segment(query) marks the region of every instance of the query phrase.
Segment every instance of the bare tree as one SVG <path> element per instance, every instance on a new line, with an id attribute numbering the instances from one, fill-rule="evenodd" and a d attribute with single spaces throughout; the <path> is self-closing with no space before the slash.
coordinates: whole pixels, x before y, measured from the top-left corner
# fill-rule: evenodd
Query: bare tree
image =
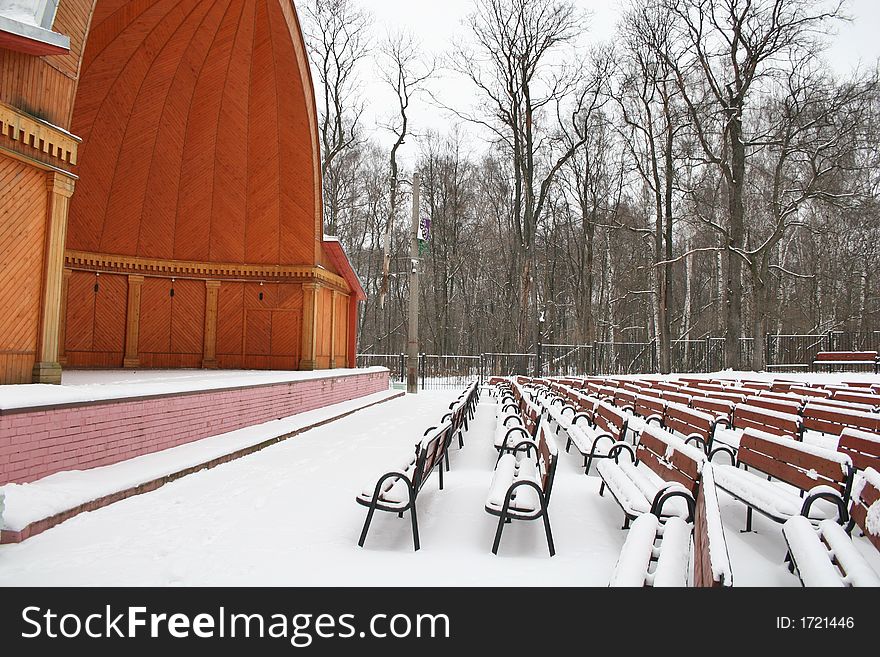
<path id="1" fill-rule="evenodd" d="M 382 287 L 380 291 L 380 305 L 384 307 L 385 299 L 388 292 L 388 282 L 391 262 L 390 255 L 392 231 L 398 206 L 399 173 L 398 152 L 410 133 L 409 114 L 410 105 L 415 95 L 423 90 L 424 84 L 434 74 L 435 64 L 425 60 L 420 51 L 419 45 L 414 35 L 407 32 L 398 32 L 388 36 L 381 46 L 379 62 L 380 77 L 395 92 L 397 103 L 396 113 L 384 127 L 391 132 L 395 139 L 390 151 L 389 165 L 390 204 L 383 245 L 383 270 Z"/>
<path id="2" fill-rule="evenodd" d="M 365 101 L 360 93 L 359 64 L 370 54 L 372 17 L 353 0 L 307 0 L 303 6 L 304 23 L 307 48 L 318 75 L 320 107 L 321 166 L 324 196 L 324 223 L 330 233 L 337 234 L 345 183 L 343 168 L 337 162 L 354 148 L 362 138 L 360 121 L 365 107 Z"/>
<path id="3" fill-rule="evenodd" d="M 673 70 L 707 161 L 717 166 L 727 184 L 728 212 L 726 226 L 715 226 L 724 235 L 728 252 L 725 363 L 727 367 L 738 367 L 743 318 L 743 260 L 735 255 L 743 251 L 746 237 L 746 191 L 748 186 L 747 159 L 749 155 L 749 139 L 745 127 L 746 114 L 765 79 L 784 74 L 791 52 L 817 49 L 817 34 L 828 32 L 831 21 L 841 16 L 842 1 L 830 3 L 823 0 L 661 0 L 660 9 L 671 17 L 678 51 L 667 52 L 657 49 Z"/>

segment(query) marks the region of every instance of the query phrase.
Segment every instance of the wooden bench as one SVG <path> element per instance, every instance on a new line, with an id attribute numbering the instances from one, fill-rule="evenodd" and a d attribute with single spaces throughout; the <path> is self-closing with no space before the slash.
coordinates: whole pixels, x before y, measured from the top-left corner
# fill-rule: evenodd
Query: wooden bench
<path id="1" fill-rule="evenodd" d="M 452 422 L 448 421 L 440 427 L 429 430 L 430 434 L 415 446 L 414 455 L 397 470 L 386 473 L 379 477 L 375 485 L 364 490 L 355 500 L 360 504 L 369 508 L 358 543 L 360 547 L 364 545 L 374 513 L 378 510 L 397 513 L 401 518 L 408 509 L 411 515 L 414 548 L 417 552 L 420 548 L 416 508 L 416 502 L 419 494 L 432 471 L 439 467 L 439 488 L 443 490 L 443 461 L 452 433 Z"/>
<path id="2" fill-rule="evenodd" d="M 867 369 L 876 373 L 878 370 L 878 351 L 827 351 L 825 352 L 819 352 L 813 362 L 813 366 L 818 370 L 826 367 L 830 370 L 836 369 L 841 372 L 843 368 L 850 368 Z"/>
<path id="3" fill-rule="evenodd" d="M 662 424 L 667 402 L 662 398 L 645 395 L 640 395 L 636 397 L 633 409 L 634 413 L 640 416 L 647 422 L 653 421 L 662 426 Z"/>
<path id="4" fill-rule="evenodd" d="M 712 414 L 716 419 L 723 420 L 729 427 L 731 420 L 735 404 L 727 400 L 720 400 L 708 397 L 692 397 L 690 405 L 694 409 Z"/>
<path id="5" fill-rule="evenodd" d="M 805 515 L 818 522 L 839 513 L 844 517 L 851 489 L 854 468 L 849 456 L 753 429 L 747 429 L 742 436 L 734 465 L 714 465 L 715 485 L 747 505 L 746 532 L 751 531 L 753 509 L 780 523 L 798 515 Z M 819 499 L 831 502 L 835 508 L 830 511 L 826 508 L 813 506 Z"/>
<path id="6" fill-rule="evenodd" d="M 687 587 L 689 554 L 691 539 L 691 527 L 684 519 L 673 517 L 662 523 L 658 517 L 651 513 L 645 513 L 634 520 L 631 526 L 609 583 L 609 587 Z"/>
<path id="7" fill-rule="evenodd" d="M 838 450 L 850 457 L 856 469 L 864 471 L 870 468 L 880 471 L 880 434 L 867 432 L 852 428 L 846 428 L 841 433 L 838 443 Z"/>
<path id="8" fill-rule="evenodd" d="M 799 415 L 783 413 L 745 403 L 735 405 L 732 421 L 732 427 L 739 429 L 754 429 L 779 436 L 787 436 L 798 440 L 802 439 L 803 427 L 803 421 Z"/>
<path id="9" fill-rule="evenodd" d="M 679 434 L 683 437 L 686 443 L 696 441 L 705 452 L 712 442 L 717 427 L 719 423 L 719 419 L 708 413 L 679 404 L 671 403 L 667 405 L 663 420 L 663 424 L 666 428 Z"/>
<path id="10" fill-rule="evenodd" d="M 783 533 L 788 546 L 788 558 L 790 571 L 797 573 L 803 586 L 811 587 L 856 586 L 880 587 L 880 576 L 873 569 L 854 545 L 851 536 L 853 529 L 858 526 L 873 546 L 880 551 L 880 474 L 872 467 L 861 474 L 854 488 L 849 513 L 849 522 L 845 528 L 833 520 L 823 520 L 816 528 L 805 516 L 797 516 L 790 519 L 783 525 Z"/>
<path id="11" fill-rule="evenodd" d="M 621 442 L 615 444 L 609 452 L 609 458 L 601 462 L 597 468 L 602 481 L 599 494 L 603 496 L 606 486 L 625 514 L 624 529 L 628 528 L 630 521 L 645 513 L 652 513 L 662 520 L 676 516 L 691 521 L 693 517 L 700 470 L 705 460 L 703 452 L 687 444 L 681 439 L 659 427 L 647 424 L 634 451 L 629 444 Z M 619 455 L 625 451 L 632 460 L 620 462 Z"/>
<path id="12" fill-rule="evenodd" d="M 605 459 L 610 458 L 610 450 L 615 443 L 625 441 L 628 423 L 627 415 L 619 409 L 606 402 L 600 402 L 591 415 L 585 414 L 574 415 L 570 426 L 566 432 L 567 437 L 565 450 L 568 454 L 572 443 L 584 458 L 585 474 L 589 474 L 592 463 L 595 459 Z"/>
<path id="13" fill-rule="evenodd" d="M 697 496 L 693 530 L 682 518 L 672 517 L 662 524 L 658 517 L 650 513 L 641 515 L 633 521 L 609 584 L 613 587 L 685 587 L 688 582 L 689 552 L 693 533 L 693 587 L 733 587 L 733 575 L 713 477 L 711 464 L 705 463 L 701 472 L 701 480 Z"/>
<path id="14" fill-rule="evenodd" d="M 804 407 L 802 413 L 804 427 L 811 430 L 834 435 L 838 435 L 847 427 L 880 434 L 880 414 L 848 409 L 840 406 L 830 406 L 820 400 L 808 402 Z"/>
<path id="15" fill-rule="evenodd" d="M 700 486 L 697 495 L 694 525 L 694 562 L 693 571 L 695 588 L 733 587 L 733 573 L 723 526 L 714 475 L 714 466 L 708 462 L 702 465 Z"/>
<path id="16" fill-rule="evenodd" d="M 492 552 L 497 555 L 504 526 L 509 521 L 542 519 L 551 558 L 556 553 L 552 536 L 548 511 L 558 457 L 558 451 L 552 438 L 547 435 L 543 422 L 539 422 L 537 443 L 533 454 L 527 453 L 518 454 L 512 453 L 504 454 L 497 462 L 485 507 L 486 512 L 499 517 Z"/>

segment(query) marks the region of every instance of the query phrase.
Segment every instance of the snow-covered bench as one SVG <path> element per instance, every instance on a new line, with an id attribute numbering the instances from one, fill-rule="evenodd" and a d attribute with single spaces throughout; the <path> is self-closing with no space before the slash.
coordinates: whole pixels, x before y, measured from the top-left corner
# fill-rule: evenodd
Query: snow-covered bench
<path id="1" fill-rule="evenodd" d="M 610 587 L 687 587 L 689 553 L 691 538 L 691 526 L 681 518 L 675 517 L 662 524 L 658 517 L 651 513 L 646 513 L 636 518 L 632 524 L 609 583 Z"/>
<path id="2" fill-rule="evenodd" d="M 746 403 L 742 403 L 735 406 L 732 422 L 733 427 L 739 429 L 754 429 L 779 436 L 788 436 L 797 440 L 801 440 L 804 426 L 802 419 L 799 415 L 780 412 Z"/>
<path id="3" fill-rule="evenodd" d="M 812 400 L 804 406 L 802 413 L 805 428 L 833 435 L 839 435 L 845 428 L 849 427 L 868 432 L 880 433 L 880 413 L 864 411 L 837 406 L 831 406 L 821 400 Z"/>
<path id="4" fill-rule="evenodd" d="M 707 462 L 702 466 L 699 490 L 697 495 L 694 525 L 694 559 L 693 570 L 695 587 L 733 587 L 733 572 L 722 522 L 715 481 L 713 464 Z"/>
<path id="5" fill-rule="evenodd" d="M 863 471 L 872 466 L 875 470 L 880 470 L 880 434 L 863 431 L 851 428 L 842 430 L 838 443 L 838 451 L 848 455 L 857 469 Z"/>
<path id="6" fill-rule="evenodd" d="M 742 435 L 734 465 L 715 465 L 714 472 L 716 485 L 747 505 L 747 520 L 745 532 L 751 531 L 753 509 L 781 524 L 793 516 L 805 515 L 815 522 L 834 517 L 846 518 L 846 505 L 850 494 L 854 469 L 851 460 L 847 455 L 753 429 L 746 429 Z M 816 504 L 820 499 L 830 504 Z"/>
<path id="7" fill-rule="evenodd" d="M 451 421 L 453 429 L 452 435 L 450 437 L 450 442 L 455 435 L 458 438 L 459 448 L 463 448 L 463 435 L 468 429 L 468 422 L 474 415 L 476 407 L 479 402 L 479 386 L 478 381 L 474 381 L 462 392 L 457 400 L 449 404 L 449 412 L 442 418 L 441 422 Z M 448 467 L 448 453 L 446 457 Z"/>
<path id="8" fill-rule="evenodd" d="M 690 521 L 693 517 L 700 472 L 706 457 L 702 451 L 687 444 L 681 439 L 661 428 L 650 425 L 645 427 L 635 450 L 627 443 L 617 442 L 609 451 L 610 458 L 601 462 L 597 468 L 602 481 L 599 494 L 603 496 L 606 486 L 625 514 L 624 530 L 628 528 L 630 521 L 645 513 L 652 513 L 662 520 L 672 517 L 680 517 Z M 625 451 L 631 458 L 630 462 L 618 458 Z"/>
<path id="9" fill-rule="evenodd" d="M 492 550 L 493 554 L 497 554 L 505 522 L 512 520 L 529 520 L 542 519 L 551 557 L 556 553 L 552 537 L 548 511 L 558 457 L 558 450 L 552 437 L 547 434 L 545 421 L 539 421 L 537 432 L 538 436 L 534 453 L 513 453 L 503 454 L 496 465 L 485 507 L 487 512 L 499 518 Z"/>
<path id="10" fill-rule="evenodd" d="M 585 474 L 589 474 L 592 463 L 595 459 L 606 459 L 611 457 L 610 451 L 613 445 L 625 440 L 628 422 L 628 415 L 606 402 L 599 402 L 589 419 L 586 414 L 578 414 L 573 417 L 571 423 L 566 432 L 567 440 L 565 450 L 568 454 L 572 443 L 584 458 Z"/>
<path id="11" fill-rule="evenodd" d="M 877 351 L 860 351 L 838 352 L 830 351 L 832 352 L 818 352 L 813 363 L 814 368 L 819 371 L 824 367 L 828 367 L 830 372 L 835 369 L 840 372 L 844 368 L 854 367 L 859 370 L 866 369 L 876 373 L 880 362 Z"/>
<path id="12" fill-rule="evenodd" d="M 720 423 L 727 424 L 708 413 L 675 403 L 669 403 L 666 408 L 662 423 L 666 428 L 682 435 L 687 443 L 696 442 L 704 449 L 712 442 L 716 429 Z"/>
<path id="13" fill-rule="evenodd" d="M 880 475 L 874 468 L 869 468 L 856 479 L 849 512 L 850 520 L 846 528 L 831 519 L 824 520 L 816 527 L 805 516 L 795 516 L 784 523 L 783 531 L 789 550 L 787 557 L 790 569 L 797 573 L 804 587 L 867 586 L 880 587 L 880 576 L 868 563 L 852 542 L 851 533 L 857 525 L 874 547 L 880 550 Z"/>
<path id="14" fill-rule="evenodd" d="M 443 490 L 443 460 L 453 432 L 452 420 L 448 420 L 438 428 L 433 428 L 425 438 L 415 446 L 414 454 L 397 469 L 381 475 L 373 486 L 367 486 L 355 500 L 360 504 L 369 508 L 358 543 L 363 548 L 375 510 L 398 513 L 401 518 L 408 509 L 411 514 L 414 547 L 417 552 L 420 547 L 416 509 L 417 498 L 424 484 L 436 466 L 439 471 L 439 488 Z"/>

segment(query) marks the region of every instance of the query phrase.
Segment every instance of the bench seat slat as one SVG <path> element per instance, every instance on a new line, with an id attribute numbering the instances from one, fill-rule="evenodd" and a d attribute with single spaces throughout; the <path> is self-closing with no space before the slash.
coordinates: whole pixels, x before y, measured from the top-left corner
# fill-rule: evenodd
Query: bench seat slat
<path id="1" fill-rule="evenodd" d="M 621 551 L 610 582 L 609 587 L 641 587 L 645 585 L 657 533 L 660 523 L 655 515 L 647 513 L 640 516 L 633 522 Z"/>

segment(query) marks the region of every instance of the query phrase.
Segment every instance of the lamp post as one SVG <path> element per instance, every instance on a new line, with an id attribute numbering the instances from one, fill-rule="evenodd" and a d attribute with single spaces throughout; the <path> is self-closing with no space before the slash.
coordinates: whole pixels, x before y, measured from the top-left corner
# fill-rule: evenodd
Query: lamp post
<path id="1" fill-rule="evenodd" d="M 420 183 L 419 173 L 414 173 L 412 183 L 412 221 L 409 302 L 409 320 L 407 350 L 407 394 L 414 394 L 418 393 L 419 329 L 419 246 L 418 242 L 419 224 Z"/>

